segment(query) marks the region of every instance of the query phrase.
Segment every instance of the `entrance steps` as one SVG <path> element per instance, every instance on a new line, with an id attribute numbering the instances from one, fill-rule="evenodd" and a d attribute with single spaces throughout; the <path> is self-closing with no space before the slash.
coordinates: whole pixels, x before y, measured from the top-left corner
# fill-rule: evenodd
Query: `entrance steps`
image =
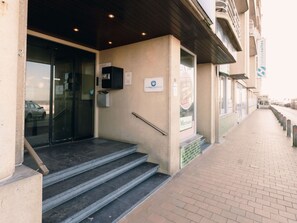
<path id="1" fill-rule="evenodd" d="M 58 223 L 59 222 L 102 222 L 106 223 L 111 222 L 116 222 L 156 190 L 169 179 L 168 175 L 157 172 L 159 165 L 147 162 L 148 155 L 142 153 L 136 152 L 137 147 L 136 145 L 101 139 L 92 139 L 74 143 L 44 148 L 36 150 L 51 171 L 51 166 L 57 165 L 49 175 L 44 177 L 43 188 L 43 223 L 52 222 Z M 25 156 L 25 164 L 32 167 L 32 163 L 29 156 Z"/>

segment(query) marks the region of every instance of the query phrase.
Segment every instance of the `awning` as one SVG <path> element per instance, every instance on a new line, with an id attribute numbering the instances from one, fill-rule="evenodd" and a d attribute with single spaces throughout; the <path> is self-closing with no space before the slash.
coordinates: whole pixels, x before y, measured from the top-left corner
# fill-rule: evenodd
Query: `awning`
<path id="1" fill-rule="evenodd" d="M 228 50 L 211 29 L 205 20 L 200 20 L 199 13 L 193 9 L 193 4 L 194 0 L 92 0 L 65 0 L 61 1 L 43 0 L 30 0 L 28 11 L 28 28 L 32 30 L 77 43 L 99 50 L 112 48 L 170 34 L 174 36 L 181 41 L 181 45 L 187 48 L 197 54 L 197 63 L 205 63 L 222 64 L 235 62 L 235 60 Z M 77 28 L 80 31 L 75 32 L 73 28 Z"/>

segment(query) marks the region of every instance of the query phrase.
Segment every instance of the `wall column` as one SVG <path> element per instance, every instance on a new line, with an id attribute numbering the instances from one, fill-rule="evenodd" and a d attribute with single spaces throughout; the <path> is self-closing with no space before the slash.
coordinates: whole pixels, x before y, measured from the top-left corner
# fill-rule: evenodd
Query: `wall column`
<path id="1" fill-rule="evenodd" d="M 1 104 L 0 109 L 0 162 L 1 166 L 0 171 L 0 181 L 9 177 L 12 176 L 15 170 L 16 127 L 16 115 L 17 93 L 17 80 L 18 58 L 18 44 L 19 22 L 19 1 L 11 0 L 2 0 L 0 3 L 0 34 L 1 38 L 0 45 L 0 100 Z"/>
<path id="2" fill-rule="evenodd" d="M 1 203 L 0 208 L 0 222 L 42 223 L 42 175 L 37 172 L 22 165 L 23 159 L 24 112 L 24 100 L 26 51 L 27 11 L 28 0 L 0 0 L 0 34 L 1 38 L 0 45 L 0 138 L 0 199 Z"/>
<path id="3" fill-rule="evenodd" d="M 198 64 L 197 67 L 197 131 L 201 134 L 206 137 L 208 143 L 215 143 L 215 128 L 216 122 L 215 124 L 216 116 L 215 118 L 216 110 L 216 95 L 217 93 L 215 89 L 217 80 L 216 76 L 216 72 L 215 65 L 211 64 Z"/>

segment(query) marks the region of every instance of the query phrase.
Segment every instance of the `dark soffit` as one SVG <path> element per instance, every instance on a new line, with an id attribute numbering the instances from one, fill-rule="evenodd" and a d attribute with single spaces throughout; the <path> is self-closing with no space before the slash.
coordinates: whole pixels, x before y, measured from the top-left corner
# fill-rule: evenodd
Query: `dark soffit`
<path id="1" fill-rule="evenodd" d="M 216 35 L 211 31 L 206 22 L 200 21 L 194 16 L 192 11 L 186 6 L 185 1 L 177 0 L 29 0 L 28 13 L 28 27 L 29 29 L 81 44 L 95 49 L 102 50 L 133 43 L 149 39 L 171 34 L 181 41 L 181 45 L 187 48 L 197 54 L 197 63 L 205 63 L 222 64 L 235 62 L 234 58 Z M 116 15 L 114 19 L 107 18 L 109 13 Z M 73 31 L 74 27 L 80 28 L 78 33 Z M 142 31 L 148 34 L 145 36 L 141 35 Z M 112 40 L 112 45 L 107 44 Z"/>

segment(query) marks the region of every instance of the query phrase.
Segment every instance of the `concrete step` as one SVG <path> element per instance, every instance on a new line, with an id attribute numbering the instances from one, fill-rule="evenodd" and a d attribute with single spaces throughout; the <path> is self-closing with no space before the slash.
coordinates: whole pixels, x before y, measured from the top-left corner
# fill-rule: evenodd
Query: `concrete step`
<path id="1" fill-rule="evenodd" d="M 100 150 L 96 150 L 96 153 L 92 151 L 91 150 L 90 154 L 86 153 L 84 158 L 88 156 L 93 159 L 91 159 L 86 161 L 87 162 L 82 162 L 68 167 L 60 170 L 53 173 L 50 172 L 50 174 L 44 177 L 43 182 L 43 188 L 47 187 L 56 183 L 87 171 L 96 167 L 101 166 L 108 163 L 136 152 L 137 146 L 135 145 L 130 144 L 130 146 L 119 149 L 107 151 L 109 152 L 105 154 L 99 154 L 106 151 Z M 81 159 L 81 155 L 74 158 Z M 94 156 L 96 156 L 99 158 L 94 158 Z M 60 160 L 59 163 L 63 163 Z M 83 148 L 80 149 L 83 150 Z"/>
<path id="2" fill-rule="evenodd" d="M 116 177 L 133 168 L 145 162 L 146 162 L 148 156 L 146 154 L 138 153 L 134 153 L 124 157 L 117 160 L 82 173 L 47 187 L 43 191 L 43 212 L 46 212 L 55 207 L 101 184 Z"/>
<path id="3" fill-rule="evenodd" d="M 80 222 L 115 200 L 130 190 L 146 180 L 150 177 L 155 174 L 159 165 L 146 162 L 124 173 L 119 176 L 88 191 L 48 211 L 43 214 L 43 223 L 52 222 L 59 223 L 57 222 L 72 223 Z"/>
<path id="4" fill-rule="evenodd" d="M 146 199 L 163 185 L 170 179 L 170 176 L 160 173 L 155 173 L 155 174 L 137 186 L 109 204 L 103 208 L 88 217 L 81 222 L 84 223 L 99 222 L 110 223 L 116 222 L 118 221 Z"/>

